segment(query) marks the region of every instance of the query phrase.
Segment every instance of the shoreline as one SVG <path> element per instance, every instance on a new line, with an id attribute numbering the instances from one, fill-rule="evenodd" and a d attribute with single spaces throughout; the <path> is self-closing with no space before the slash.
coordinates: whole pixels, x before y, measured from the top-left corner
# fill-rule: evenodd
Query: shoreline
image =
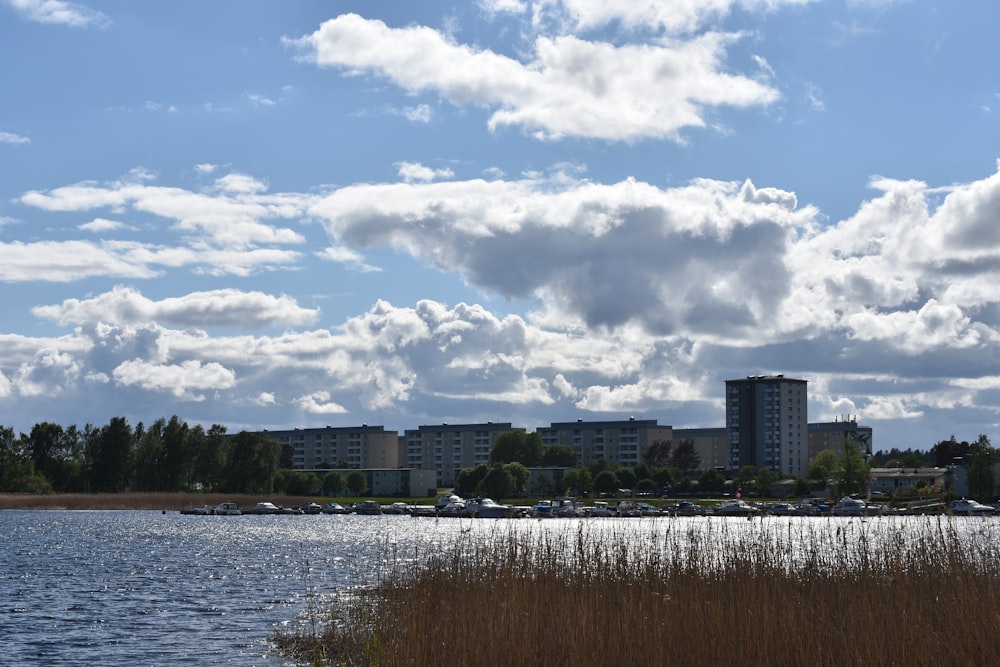
<path id="1" fill-rule="evenodd" d="M 314 500 L 310 497 L 288 496 L 276 494 L 263 494 L 259 495 L 208 493 L 127 492 L 129 493 L 69 494 L 39 495 L 0 493 L 0 510 L 138 510 L 179 511 L 188 507 L 215 506 L 223 502 L 235 502 L 242 508 L 252 508 L 258 501 L 269 500 L 280 506 L 298 506 Z"/>

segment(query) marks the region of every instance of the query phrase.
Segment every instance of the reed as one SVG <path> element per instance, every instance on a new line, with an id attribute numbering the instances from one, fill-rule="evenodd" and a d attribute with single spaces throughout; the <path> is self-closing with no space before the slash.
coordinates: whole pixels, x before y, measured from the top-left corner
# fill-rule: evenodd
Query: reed
<path id="1" fill-rule="evenodd" d="M 592 665 L 661 664 L 692 665 L 974 665 L 991 663 L 1000 647 L 1000 557 L 996 529 L 959 536 L 949 518 L 932 523 L 852 522 L 834 530 L 824 522 L 789 523 L 787 529 L 773 530 L 764 522 L 708 521 L 697 528 L 679 529 L 666 520 L 656 530 L 639 533 L 625 527 L 597 532 L 584 523 L 567 532 L 535 532 L 512 526 L 462 536 L 445 552 L 401 558 L 374 588 L 339 598 L 321 631 L 275 636 L 273 640 L 283 655 L 318 665 Z"/>

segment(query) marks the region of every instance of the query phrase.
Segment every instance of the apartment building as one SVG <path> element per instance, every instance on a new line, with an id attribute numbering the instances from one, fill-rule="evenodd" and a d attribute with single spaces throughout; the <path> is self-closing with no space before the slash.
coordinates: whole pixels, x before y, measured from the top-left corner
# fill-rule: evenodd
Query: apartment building
<path id="1" fill-rule="evenodd" d="M 437 472 L 439 486 L 450 486 L 454 484 L 457 473 L 464 469 L 488 462 L 494 442 L 501 433 L 512 431 L 526 432 L 524 428 L 513 428 L 510 422 L 502 423 L 487 422 L 476 424 L 456 424 L 424 425 L 404 431 L 404 457 L 402 465 L 406 467 L 431 469 Z"/>
<path id="2" fill-rule="evenodd" d="M 872 427 L 860 426 L 854 418 L 831 422 L 812 423 L 808 425 L 808 453 L 810 461 L 823 450 L 832 450 L 839 456 L 843 456 L 845 441 L 857 445 L 860 454 L 866 459 L 872 455 L 873 435 Z"/>
<path id="3" fill-rule="evenodd" d="M 584 421 L 551 423 L 549 427 L 540 427 L 536 429 L 546 447 L 555 444 L 571 446 L 577 452 L 579 465 L 585 467 L 595 460 L 603 458 L 613 463 L 631 467 L 643 460 L 643 454 L 650 444 L 659 441 L 670 441 L 673 437 L 672 427 L 667 425 L 659 425 L 656 420 L 637 420 L 633 417 L 626 420 L 608 421 Z"/>
<path id="4" fill-rule="evenodd" d="M 403 468 L 398 432 L 385 430 L 383 426 L 364 426 L 308 428 L 274 431 L 263 430 L 260 434 L 275 440 L 283 446 L 290 446 L 292 453 L 292 467 L 296 469 L 328 469 L 336 467 L 339 462 L 346 461 L 350 469 L 383 468 Z"/>
<path id="5" fill-rule="evenodd" d="M 770 469 L 794 476 L 805 476 L 809 465 L 808 432 L 807 385 L 805 380 L 787 378 L 780 374 L 752 376 L 742 379 L 726 381 L 726 425 L 729 454 L 728 468 L 735 471 L 746 465 Z"/>

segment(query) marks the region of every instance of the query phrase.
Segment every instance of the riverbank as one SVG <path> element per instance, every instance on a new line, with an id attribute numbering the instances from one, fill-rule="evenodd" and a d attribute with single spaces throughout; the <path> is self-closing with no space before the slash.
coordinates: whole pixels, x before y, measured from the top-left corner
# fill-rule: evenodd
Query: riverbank
<path id="1" fill-rule="evenodd" d="M 206 506 L 213 507 L 223 502 L 235 502 L 242 508 L 253 508 L 260 500 L 268 500 L 282 506 L 299 506 L 312 500 L 308 497 L 290 496 L 277 496 L 273 494 L 253 495 L 236 494 L 172 493 L 146 493 L 66 494 L 42 495 L 20 494 L 0 494 L 0 509 L 65 510 L 150 510 L 177 511 L 191 507 Z"/>

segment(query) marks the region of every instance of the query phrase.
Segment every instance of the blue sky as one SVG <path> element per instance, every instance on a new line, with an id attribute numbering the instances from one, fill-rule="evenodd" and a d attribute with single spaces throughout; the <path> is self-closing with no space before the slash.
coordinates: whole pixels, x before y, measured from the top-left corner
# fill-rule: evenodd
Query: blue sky
<path id="1" fill-rule="evenodd" d="M 189 422 L 243 429 L 378 424 L 397 430 L 441 422 L 507 421 L 531 429 L 555 421 L 635 416 L 681 427 L 722 425 L 724 380 L 767 372 L 809 380 L 811 422 L 853 416 L 875 429 L 875 448 L 931 446 L 940 439 L 988 436 L 999 445 L 1000 333 L 1000 156 L 997 3 L 873 0 L 677 0 L 661 3 L 591 0 L 484 0 L 480 2 L 91 2 L 0 0 L 0 282 L 5 306 L 0 328 L 0 423 L 25 432 L 37 421 L 101 425 L 115 415 L 146 422 L 176 414 Z"/>

